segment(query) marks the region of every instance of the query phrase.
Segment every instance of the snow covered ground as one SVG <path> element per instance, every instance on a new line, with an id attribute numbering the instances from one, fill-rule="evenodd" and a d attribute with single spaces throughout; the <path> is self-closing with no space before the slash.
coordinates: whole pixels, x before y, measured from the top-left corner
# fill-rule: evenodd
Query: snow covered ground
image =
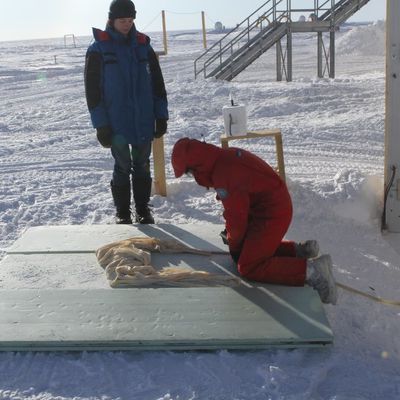
<path id="1" fill-rule="evenodd" d="M 153 203 L 157 223 L 222 223 L 221 208 L 214 200 L 215 194 L 199 187 L 190 178 L 174 179 L 170 163 L 170 152 L 175 141 L 182 136 L 201 137 L 216 145 L 223 130 L 222 107 L 228 103 L 230 93 L 248 107 L 249 129 L 282 128 L 286 171 L 295 209 L 295 216 L 287 237 L 295 240 L 317 238 L 323 251 L 332 254 L 337 281 L 374 295 L 399 300 L 400 256 L 380 232 L 384 144 L 384 25 L 371 26 L 363 26 L 338 34 L 336 79 L 316 79 L 316 35 L 303 35 L 294 37 L 293 83 L 275 82 L 275 56 L 273 51 L 267 53 L 231 83 L 193 78 L 193 61 L 202 51 L 201 34 L 169 36 L 169 55 L 161 59 L 169 97 L 171 120 L 165 141 L 166 149 L 168 197 L 153 196 Z M 78 353 L 0 353 L 0 399 L 143 399 L 147 400 L 232 399 L 339 400 L 400 399 L 400 310 L 341 290 L 338 306 L 325 306 L 335 337 L 335 345 L 329 349 L 240 352 L 220 351 L 216 352 Z M 98 145 L 87 113 L 83 84 L 84 55 L 91 38 L 78 38 L 78 48 L 64 47 L 62 39 L 0 43 L 0 259 L 5 257 L 4 251 L 29 227 L 40 225 L 112 223 L 114 213 L 109 190 L 112 162 L 109 152 Z M 40 286 L 40 280 L 14 272 L 13 280 L 0 271 L 0 288 Z M 268 138 L 256 142 L 236 142 L 274 163 L 274 145 Z M 155 49 L 162 50 L 162 38 L 159 33 L 152 35 Z M 218 35 L 209 35 L 209 43 L 217 39 Z"/>

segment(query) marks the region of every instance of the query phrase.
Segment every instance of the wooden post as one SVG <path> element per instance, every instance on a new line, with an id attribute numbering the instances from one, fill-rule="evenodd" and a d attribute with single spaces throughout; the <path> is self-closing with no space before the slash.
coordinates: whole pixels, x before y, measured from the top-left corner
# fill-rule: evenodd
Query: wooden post
<path id="1" fill-rule="evenodd" d="M 400 143 L 400 114 L 398 110 L 400 102 L 400 2 L 397 0 L 387 0 L 386 36 L 386 107 L 385 130 L 385 159 L 384 180 L 385 204 L 382 228 L 386 229 L 391 232 L 400 232 Z"/>
<path id="2" fill-rule="evenodd" d="M 164 52 L 166 54 L 168 53 L 167 44 L 167 36 L 166 23 L 165 12 L 166 11 L 162 10 L 162 18 L 163 34 Z"/>
<path id="3" fill-rule="evenodd" d="M 206 31 L 205 22 L 205 15 L 204 11 L 201 12 L 202 16 L 202 23 L 203 39 L 203 43 L 204 49 L 207 49 Z"/>
<path id="4" fill-rule="evenodd" d="M 282 137 L 281 133 L 276 133 L 274 136 L 275 140 L 276 150 L 276 159 L 277 157 L 278 170 L 279 174 L 283 180 L 286 180 L 285 167 L 283 151 L 283 146 Z"/>
<path id="5" fill-rule="evenodd" d="M 154 183 L 155 193 L 162 196 L 167 196 L 166 182 L 165 165 L 164 142 L 163 136 L 160 138 L 154 139 L 153 144 L 153 151 L 154 173 Z"/>
<path id="6" fill-rule="evenodd" d="M 163 137 L 154 139 L 152 145 L 153 157 L 154 177 L 153 181 L 154 185 L 155 193 L 162 196 L 167 196 L 166 182 L 165 165 L 164 141 Z M 158 60 L 160 55 L 165 55 L 165 52 L 155 52 Z"/>

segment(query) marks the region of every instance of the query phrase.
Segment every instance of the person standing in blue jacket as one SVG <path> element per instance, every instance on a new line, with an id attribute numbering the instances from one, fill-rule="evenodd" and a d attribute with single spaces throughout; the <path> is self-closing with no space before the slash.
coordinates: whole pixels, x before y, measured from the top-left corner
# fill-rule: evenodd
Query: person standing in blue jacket
<path id="1" fill-rule="evenodd" d="M 137 31 L 134 24 L 136 13 L 134 3 L 129 0 L 113 0 L 110 5 L 107 25 L 105 31 L 93 27 L 94 42 L 87 50 L 84 79 L 87 104 L 93 126 L 97 131 L 97 139 L 103 147 L 110 148 L 115 163 L 111 185 L 111 190 L 116 210 L 116 222 L 120 224 L 131 224 L 131 186 L 135 205 L 135 222 L 145 224 L 155 223 L 149 205 L 152 182 L 150 167 L 150 159 L 152 140 L 162 136 L 167 132 L 168 104 L 164 81 L 157 56 L 150 44 L 150 38 L 144 34 Z"/>

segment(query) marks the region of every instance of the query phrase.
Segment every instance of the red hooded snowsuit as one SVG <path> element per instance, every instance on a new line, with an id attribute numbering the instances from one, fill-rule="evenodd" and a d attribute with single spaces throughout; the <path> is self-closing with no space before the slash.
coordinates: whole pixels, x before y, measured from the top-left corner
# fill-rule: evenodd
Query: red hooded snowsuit
<path id="1" fill-rule="evenodd" d="M 172 155 L 172 163 L 176 178 L 191 170 L 196 181 L 201 186 L 214 188 L 217 193 L 217 199 L 222 201 L 230 253 L 240 255 L 237 264 L 239 274 L 251 280 L 279 284 L 300 286 L 304 285 L 306 272 L 306 259 L 296 258 L 294 242 L 282 240 L 290 224 L 292 216 L 292 203 L 285 183 L 273 169 L 260 158 L 245 150 L 234 148 L 225 149 L 193 139 L 183 138 L 175 144 Z"/>

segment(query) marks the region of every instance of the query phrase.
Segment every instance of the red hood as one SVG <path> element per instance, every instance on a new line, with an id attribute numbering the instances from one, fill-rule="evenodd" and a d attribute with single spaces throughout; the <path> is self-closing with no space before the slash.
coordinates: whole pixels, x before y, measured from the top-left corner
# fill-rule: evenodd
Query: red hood
<path id="1" fill-rule="evenodd" d="M 195 139 L 184 138 L 177 141 L 174 146 L 171 160 L 176 178 L 182 176 L 188 169 L 192 170 L 194 178 L 199 185 L 207 187 L 214 187 L 211 178 L 215 163 L 220 154 L 222 149 L 214 145 L 202 142 Z"/>

